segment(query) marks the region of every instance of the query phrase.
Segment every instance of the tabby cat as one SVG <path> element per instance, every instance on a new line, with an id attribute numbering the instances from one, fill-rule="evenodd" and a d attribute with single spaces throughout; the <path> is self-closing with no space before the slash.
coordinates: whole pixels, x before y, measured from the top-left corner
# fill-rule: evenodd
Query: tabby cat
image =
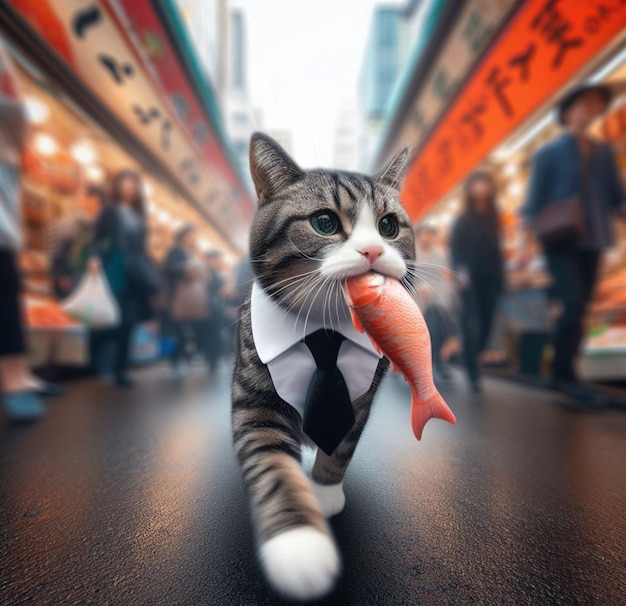
<path id="1" fill-rule="evenodd" d="M 346 341 L 346 347 L 352 347 L 343 363 L 346 369 L 358 354 L 364 362 L 352 365 L 358 376 L 350 389 L 355 422 L 331 455 L 318 448 L 310 479 L 301 468 L 301 445 L 311 442 L 302 429 L 302 417 L 296 401 L 301 402 L 308 388 L 308 379 L 299 380 L 316 367 L 301 341 L 309 326 L 321 326 L 347 334 L 352 327 L 340 287 L 343 279 L 372 270 L 407 281 L 414 256 L 414 238 L 410 221 L 398 198 L 407 165 L 408 151 L 404 150 L 379 174 L 372 177 L 351 172 L 301 169 L 274 140 L 258 132 L 252 136 L 250 151 L 251 172 L 259 201 L 250 236 L 250 255 L 255 277 L 254 292 L 242 309 L 232 390 L 232 417 L 234 446 L 250 501 L 261 566 L 270 584 L 285 597 L 305 600 L 320 597 L 332 590 L 341 568 L 341 559 L 325 519 L 340 512 L 344 508 L 343 478 L 369 415 L 372 402 L 389 362 L 384 358 L 373 358 L 364 343 Z M 289 338 L 289 331 L 302 330 L 287 353 L 271 352 L 276 342 Z"/>

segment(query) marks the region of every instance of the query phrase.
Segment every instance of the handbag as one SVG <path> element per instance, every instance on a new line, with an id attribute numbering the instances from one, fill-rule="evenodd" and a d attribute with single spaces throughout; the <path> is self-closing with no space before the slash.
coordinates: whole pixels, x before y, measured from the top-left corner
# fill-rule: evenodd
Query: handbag
<path id="1" fill-rule="evenodd" d="M 538 238 L 547 249 L 575 247 L 583 238 L 586 232 L 585 219 L 580 196 L 576 195 L 550 204 L 539 213 L 535 220 L 535 230 Z"/>
<path id="2" fill-rule="evenodd" d="M 186 321 L 195 321 L 208 319 L 210 315 L 208 288 L 205 279 L 182 279 L 175 288 L 171 304 L 170 313 L 171 319 L 177 322 Z"/>
<path id="3" fill-rule="evenodd" d="M 575 247 L 584 237 L 586 233 L 586 223 L 583 205 L 583 197 L 587 187 L 589 170 L 593 153 L 593 146 L 589 155 L 584 159 L 581 183 L 580 193 L 551 203 L 539 212 L 534 221 L 535 233 L 546 249 L 558 249 Z"/>

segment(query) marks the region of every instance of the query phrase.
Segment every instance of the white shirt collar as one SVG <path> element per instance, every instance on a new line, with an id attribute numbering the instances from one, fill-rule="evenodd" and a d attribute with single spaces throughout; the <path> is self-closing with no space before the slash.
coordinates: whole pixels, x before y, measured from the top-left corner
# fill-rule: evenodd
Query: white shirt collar
<path id="1" fill-rule="evenodd" d="M 267 364 L 301 341 L 305 336 L 323 328 L 329 328 L 328 321 L 325 325 L 320 319 L 305 317 L 286 310 L 271 299 L 271 298 L 255 280 L 253 285 L 251 299 L 251 320 L 253 336 L 257 353 L 262 363 Z M 340 319 L 333 317 L 333 328 L 351 342 L 380 358 L 367 335 L 356 330 L 353 325 L 346 304 L 339 313 Z"/>

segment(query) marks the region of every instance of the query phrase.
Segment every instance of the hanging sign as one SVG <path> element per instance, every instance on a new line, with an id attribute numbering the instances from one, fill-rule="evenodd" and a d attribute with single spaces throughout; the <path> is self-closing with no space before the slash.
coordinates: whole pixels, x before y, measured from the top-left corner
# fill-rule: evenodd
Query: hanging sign
<path id="1" fill-rule="evenodd" d="M 231 242 L 237 242 L 248 223 L 251 205 L 243 184 L 239 183 L 215 136 L 213 126 L 201 111 L 163 30 L 157 22 L 149 21 L 144 0 L 136 0 L 135 10 L 143 8 L 141 24 L 145 35 L 150 30 L 153 47 L 158 45 L 162 57 L 167 59 L 161 66 L 161 72 L 155 74 L 153 69 L 160 61 L 146 66 L 148 56 L 133 46 L 114 9 L 105 0 L 10 0 L 14 7 L 29 24 L 53 49 L 91 91 L 170 171 L 197 204 L 206 208 L 215 223 Z M 167 79 L 162 76 L 165 69 L 172 70 Z"/>
<path id="2" fill-rule="evenodd" d="M 425 139 L 438 119 L 443 114 L 469 72 L 479 59 L 488 43 L 492 40 L 510 11 L 514 1 L 510 0 L 468 0 L 461 11 L 433 65 L 429 67 L 429 72 L 397 130 L 388 145 L 388 157 L 397 154 L 403 147 L 418 144 Z"/>
<path id="3" fill-rule="evenodd" d="M 569 81 L 610 42 L 626 29 L 626 0 L 527 0 L 482 61 L 471 80 L 452 105 L 447 114 L 410 167 L 401 198 L 412 219 L 416 221 L 482 162 L 499 143 Z"/>

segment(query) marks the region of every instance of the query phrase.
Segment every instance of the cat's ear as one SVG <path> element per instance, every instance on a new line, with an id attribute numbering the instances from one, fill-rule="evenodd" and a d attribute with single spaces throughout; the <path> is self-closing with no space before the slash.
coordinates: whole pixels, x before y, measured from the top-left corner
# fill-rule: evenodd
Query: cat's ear
<path id="1" fill-rule="evenodd" d="M 410 155 L 409 148 L 405 146 L 390 162 L 387 166 L 374 177 L 376 181 L 399 192 L 401 190 L 409 165 Z"/>
<path id="2" fill-rule="evenodd" d="M 262 133 L 256 132 L 251 136 L 250 151 L 250 166 L 251 174 L 259 200 L 259 206 L 270 199 L 283 189 L 301 179 L 305 176 L 305 172 L 299 168 L 282 147 L 270 137 Z"/>

